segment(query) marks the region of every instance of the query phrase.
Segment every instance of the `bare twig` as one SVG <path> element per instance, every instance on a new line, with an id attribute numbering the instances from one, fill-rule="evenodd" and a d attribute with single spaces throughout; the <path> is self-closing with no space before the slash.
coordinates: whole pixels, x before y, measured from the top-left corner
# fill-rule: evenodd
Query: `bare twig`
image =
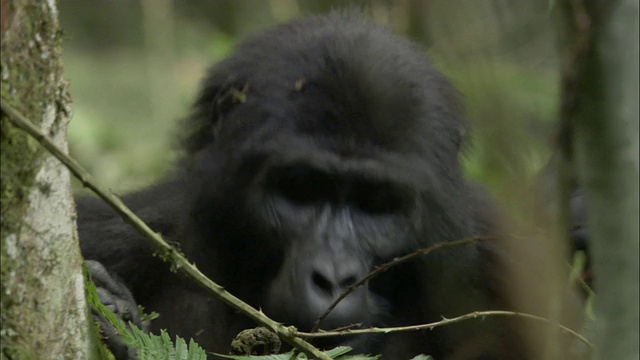
<path id="1" fill-rule="evenodd" d="M 388 262 L 378 266 L 368 274 L 353 284 L 340 295 L 334 301 L 318 318 L 315 322 L 311 330 L 312 333 L 318 331 L 320 323 L 324 320 L 337 305 L 341 301 L 352 292 L 376 276 L 390 269 L 390 268 L 409 261 L 421 256 L 426 255 L 438 249 L 463 245 L 478 241 L 494 239 L 496 237 L 490 236 L 485 236 L 483 237 L 476 237 L 435 244 L 426 248 L 422 248 L 403 256 L 395 258 Z"/>
<path id="2" fill-rule="evenodd" d="M 546 323 L 554 325 L 561 330 L 570 335 L 576 338 L 591 348 L 595 348 L 593 344 L 583 336 L 575 331 L 565 326 L 540 316 L 525 313 L 500 310 L 492 310 L 488 311 L 478 311 L 447 319 L 443 317 L 443 320 L 430 323 L 408 326 L 384 328 L 376 327 L 364 329 L 351 329 L 336 331 L 304 332 L 296 332 L 296 335 L 306 338 L 319 338 L 352 335 L 357 335 L 377 333 L 392 333 L 425 330 L 431 330 L 434 328 L 459 322 L 472 319 L 483 318 L 489 316 L 494 316 L 517 317 Z"/>

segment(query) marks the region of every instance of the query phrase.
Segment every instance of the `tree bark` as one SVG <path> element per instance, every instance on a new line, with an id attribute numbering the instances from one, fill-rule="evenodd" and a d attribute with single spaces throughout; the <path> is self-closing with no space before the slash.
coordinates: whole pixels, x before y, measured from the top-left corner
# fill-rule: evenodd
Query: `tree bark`
<path id="1" fill-rule="evenodd" d="M 596 331 L 597 359 L 639 359 L 639 250 L 639 145 L 638 68 L 639 64 L 638 45 L 638 0 L 567 0 L 562 3 L 564 8 L 565 42 L 567 49 L 563 88 L 565 100 L 564 121 L 568 123 L 566 132 L 572 140 L 566 153 L 575 153 L 579 181 L 585 188 L 588 200 L 587 211 L 591 253 L 595 273 L 596 305 Z"/>
<path id="2" fill-rule="evenodd" d="M 86 304 L 80 254 L 75 226 L 75 211 L 71 193 L 69 172 L 59 162 L 24 133 L 11 125 L 3 113 L 0 137 L 2 147 L 1 164 L 1 268 L 1 359 L 92 359 L 89 313 Z M 2 99 L 28 117 L 61 148 L 67 149 L 66 129 L 69 118 L 69 102 L 67 84 L 62 76 L 61 47 L 61 35 L 54 1 L 22 0 L 2 0 L 0 73 Z"/>

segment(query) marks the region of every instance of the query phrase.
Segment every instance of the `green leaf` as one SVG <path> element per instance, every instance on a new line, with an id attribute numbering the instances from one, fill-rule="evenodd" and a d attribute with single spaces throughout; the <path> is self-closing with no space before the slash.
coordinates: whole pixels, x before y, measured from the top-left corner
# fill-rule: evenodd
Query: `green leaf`
<path id="1" fill-rule="evenodd" d="M 347 346 L 339 346 L 335 348 L 327 351 L 326 350 L 325 354 L 333 358 L 343 355 L 347 353 L 352 350 L 352 348 Z"/>
<path id="2" fill-rule="evenodd" d="M 422 354 L 410 359 L 413 360 L 433 360 L 433 357 Z"/>

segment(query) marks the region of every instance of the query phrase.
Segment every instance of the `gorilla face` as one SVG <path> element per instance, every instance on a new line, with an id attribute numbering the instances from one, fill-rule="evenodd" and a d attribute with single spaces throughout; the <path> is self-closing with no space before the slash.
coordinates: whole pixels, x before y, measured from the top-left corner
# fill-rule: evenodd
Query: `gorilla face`
<path id="1" fill-rule="evenodd" d="M 265 307 L 278 318 L 306 327 L 312 322 L 343 292 L 351 285 L 368 274 L 375 263 L 411 248 L 416 239 L 410 235 L 415 226 L 409 216 L 415 211 L 409 189 L 383 182 L 374 182 L 368 179 L 346 173 L 329 173 L 308 167 L 308 162 L 303 166 L 294 166 L 274 169 L 267 174 L 266 192 L 261 200 L 261 215 L 273 231 L 280 234 L 279 242 L 284 244 L 282 264 L 271 286 Z M 367 288 L 361 287 L 340 302 L 327 319 L 326 328 L 333 328 L 356 323 L 371 324 L 379 306 Z"/>

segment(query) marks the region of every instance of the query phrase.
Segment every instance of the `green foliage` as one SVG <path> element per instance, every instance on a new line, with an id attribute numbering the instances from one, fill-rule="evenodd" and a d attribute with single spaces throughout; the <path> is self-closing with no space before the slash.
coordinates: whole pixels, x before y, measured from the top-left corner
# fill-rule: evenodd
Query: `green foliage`
<path id="1" fill-rule="evenodd" d="M 176 29 L 176 44 L 178 48 L 165 57 L 150 57 L 144 48 L 120 46 L 106 51 L 98 51 L 91 47 L 82 47 L 73 39 L 65 45 L 65 76 L 70 79 L 73 99 L 73 117 L 68 129 L 71 154 L 91 173 L 99 178 L 103 184 L 120 192 L 126 192 L 145 187 L 159 179 L 170 170 L 178 143 L 175 138 L 182 131 L 180 119 L 188 114 L 189 107 L 196 95 L 198 85 L 210 64 L 217 61 L 231 51 L 235 39 L 211 29 L 205 32 L 196 24 L 187 20 Z M 74 191 L 81 192 L 86 191 L 79 182 L 74 182 Z M 87 31 L 68 29 L 73 34 L 78 35 Z M 152 71 L 157 68 L 162 68 L 160 75 Z"/>
<path id="2" fill-rule="evenodd" d="M 518 63 L 507 61 L 474 64 L 445 61 L 434 56 L 440 68 L 453 82 L 455 86 L 463 95 L 463 100 L 471 127 L 470 131 L 471 145 L 462 159 L 466 175 L 488 186 L 496 196 L 513 184 L 521 185 L 525 180 L 534 177 L 547 162 L 550 155 L 550 143 L 557 119 L 559 88 L 556 74 L 523 66 Z"/>
<path id="3" fill-rule="evenodd" d="M 580 279 L 582 273 L 585 271 L 587 259 L 587 254 L 583 251 L 578 251 L 574 254 L 572 263 L 571 274 L 571 279 Z M 582 285 L 586 287 L 587 295 L 587 300 L 585 306 L 585 313 L 588 320 L 593 321 L 596 319 L 594 309 L 595 304 L 596 296 L 595 292 L 591 289 L 587 287 L 587 285 L 583 283 Z"/>
<path id="4" fill-rule="evenodd" d="M 138 309 L 141 319 L 143 323 L 147 322 L 151 322 L 151 321 L 156 319 L 160 316 L 159 315 L 158 313 L 153 311 L 149 313 L 146 312 L 144 306 L 140 305 L 138 305 Z"/>
<path id="5" fill-rule="evenodd" d="M 135 325 L 130 322 L 128 326 L 104 305 L 100 301 L 95 284 L 88 278 L 85 285 L 87 300 L 90 305 L 97 313 L 103 317 L 117 329 L 126 345 L 138 349 L 138 360 L 207 360 L 206 352 L 197 344 L 191 339 L 188 346 L 185 340 L 177 336 L 175 346 L 167 333 L 164 329 L 159 336 L 145 333 Z"/>
<path id="6" fill-rule="evenodd" d="M 433 357 L 421 354 L 411 359 L 412 360 L 433 360 Z"/>

